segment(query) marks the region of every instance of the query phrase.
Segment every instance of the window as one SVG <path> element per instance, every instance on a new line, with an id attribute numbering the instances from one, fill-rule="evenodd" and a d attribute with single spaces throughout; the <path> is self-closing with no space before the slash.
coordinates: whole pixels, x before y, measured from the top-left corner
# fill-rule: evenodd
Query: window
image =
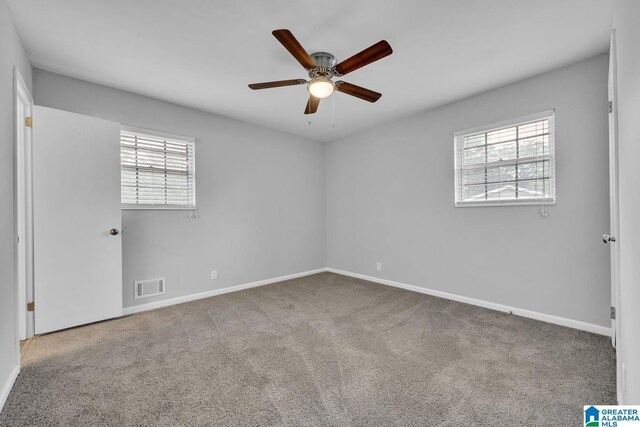
<path id="1" fill-rule="evenodd" d="M 459 132 L 454 135 L 455 143 L 455 206 L 462 206 L 555 203 L 554 123 L 554 111 L 541 113 L 480 128 Z"/>
<path id="2" fill-rule="evenodd" d="M 121 129 L 121 199 L 122 207 L 126 209 L 195 209 L 195 177 L 194 140 L 189 138 L 126 127 Z"/>

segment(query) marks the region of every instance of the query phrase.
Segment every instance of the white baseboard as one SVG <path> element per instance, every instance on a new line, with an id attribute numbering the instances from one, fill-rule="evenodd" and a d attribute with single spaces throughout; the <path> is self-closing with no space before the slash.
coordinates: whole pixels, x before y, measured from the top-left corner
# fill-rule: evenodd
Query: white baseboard
<path id="1" fill-rule="evenodd" d="M 608 327 L 589 323 L 557 316 L 509 306 L 459 295 L 389 280 L 341 270 L 333 268 L 326 268 L 325 270 L 330 272 L 373 282 L 425 294 L 465 303 L 482 307 L 503 312 L 510 312 L 516 315 L 546 322 L 606 336 L 611 336 L 611 329 Z"/>
<path id="2" fill-rule="evenodd" d="M 20 370 L 20 366 L 16 365 L 13 369 L 0 391 L 0 412 L 1 412 L 15 382 L 19 374 Z"/>
<path id="3" fill-rule="evenodd" d="M 127 315 L 210 297 L 261 286 L 324 272 L 330 272 L 416 292 L 482 307 L 503 312 L 510 312 L 516 315 L 576 329 L 607 336 L 611 336 L 611 329 L 608 327 L 519 308 L 436 290 L 375 277 L 332 268 L 323 268 L 314 270 L 277 277 L 249 283 L 168 299 L 150 303 L 123 308 L 123 315 Z"/>
<path id="4" fill-rule="evenodd" d="M 169 306 L 214 296 L 238 291 L 261 286 L 311 275 L 328 271 L 324 268 L 319 269 L 282 276 L 263 280 L 234 286 L 212 290 L 200 293 L 183 296 L 135 306 L 124 307 L 122 311 L 123 315 L 127 315 Z"/>

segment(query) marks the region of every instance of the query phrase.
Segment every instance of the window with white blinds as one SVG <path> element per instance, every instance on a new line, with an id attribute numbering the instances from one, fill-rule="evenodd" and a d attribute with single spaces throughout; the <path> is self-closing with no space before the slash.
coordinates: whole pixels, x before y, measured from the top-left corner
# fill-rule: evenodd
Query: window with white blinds
<path id="1" fill-rule="evenodd" d="M 455 133 L 455 205 L 463 206 L 555 203 L 554 111 L 545 112 L 496 124 L 489 126 Z"/>
<path id="2" fill-rule="evenodd" d="M 195 209 L 195 164 L 194 139 L 127 127 L 123 127 L 121 131 L 121 199 L 122 207 L 126 209 Z"/>

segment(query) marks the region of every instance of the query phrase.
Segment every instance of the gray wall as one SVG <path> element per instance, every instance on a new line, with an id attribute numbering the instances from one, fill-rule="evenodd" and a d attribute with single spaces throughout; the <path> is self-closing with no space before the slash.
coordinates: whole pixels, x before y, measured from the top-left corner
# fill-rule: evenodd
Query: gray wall
<path id="1" fill-rule="evenodd" d="M 600 236 L 608 230 L 608 191 L 607 54 L 506 86 L 329 144 L 326 155 L 327 205 L 327 260 L 330 267 L 599 325 L 609 325 L 609 253 Z M 547 110 L 556 108 L 557 205 L 548 207 L 549 217 L 541 217 L 538 206 L 454 208 L 454 162 L 453 135 L 455 131 Z M 381 273 L 375 270 L 376 261 L 384 264 Z"/>
<path id="2" fill-rule="evenodd" d="M 324 147 L 321 143 L 133 94 L 36 69 L 34 73 L 34 93 L 36 104 L 102 118 L 136 126 L 196 137 L 196 180 L 198 219 L 188 219 L 186 211 L 123 210 L 123 266 L 125 307 L 321 268 L 325 266 L 325 212 Z M 133 280 L 167 276 L 167 295 L 133 301 Z M 210 277 L 212 269 L 218 270 L 219 279 L 213 282 Z"/>
<path id="3" fill-rule="evenodd" d="M 618 0 L 616 4 L 614 19 L 617 41 L 618 87 L 619 174 L 620 232 L 618 241 L 620 245 L 620 297 L 621 335 L 619 339 L 619 354 L 626 369 L 624 404 L 640 404 L 640 309 L 640 221 L 640 169 L 638 165 L 640 153 L 640 53 L 638 41 L 640 40 L 640 27 L 637 22 L 640 17 L 640 3 L 636 0 Z"/>
<path id="4" fill-rule="evenodd" d="M 14 275 L 14 243 L 15 239 L 14 218 L 14 120 L 14 93 L 13 66 L 17 67 L 28 85 L 31 85 L 31 68 L 16 31 L 8 9 L 5 0 L 0 0 L 0 391 L 4 388 L 7 381 L 18 362 L 16 358 L 16 307 Z"/>

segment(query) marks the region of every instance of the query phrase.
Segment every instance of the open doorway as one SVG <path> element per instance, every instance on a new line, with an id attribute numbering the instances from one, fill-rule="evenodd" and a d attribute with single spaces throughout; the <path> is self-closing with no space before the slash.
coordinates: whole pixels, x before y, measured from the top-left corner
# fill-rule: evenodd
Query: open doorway
<path id="1" fill-rule="evenodd" d="M 33 99 L 28 87 L 18 70 L 14 66 L 15 128 L 14 132 L 15 140 L 14 170 L 16 218 L 15 262 L 16 268 L 15 274 L 16 280 L 16 295 L 17 337 L 21 341 L 34 336 L 33 295 L 33 210 L 32 187 L 32 121 Z"/>

